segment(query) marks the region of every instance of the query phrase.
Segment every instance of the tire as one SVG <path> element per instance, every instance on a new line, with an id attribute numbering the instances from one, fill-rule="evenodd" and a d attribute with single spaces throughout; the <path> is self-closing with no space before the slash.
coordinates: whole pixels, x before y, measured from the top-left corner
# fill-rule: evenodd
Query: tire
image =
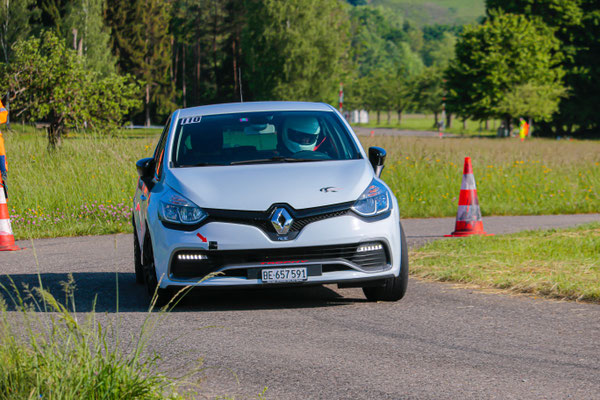
<path id="1" fill-rule="evenodd" d="M 404 231 L 400 223 L 401 241 L 401 261 L 400 272 L 397 277 L 389 278 L 384 280 L 382 286 L 368 287 L 363 287 L 363 291 L 366 297 L 370 301 L 397 301 L 403 298 L 407 290 L 409 265 L 408 258 L 408 248 Z"/>
<path id="2" fill-rule="evenodd" d="M 145 282 L 144 277 L 144 271 L 141 258 L 141 251 L 136 231 L 136 228 L 134 224 L 133 242 L 134 263 L 136 282 L 138 284 L 142 284 Z"/>
<path id="3" fill-rule="evenodd" d="M 155 261 L 153 253 L 153 249 L 150 237 L 147 235 L 144 245 L 144 257 L 143 270 L 144 280 L 149 298 L 150 305 L 154 304 L 154 308 L 160 308 L 167 305 L 172 298 L 172 291 L 168 288 L 163 289 L 158 286 L 158 281 L 156 273 Z"/>

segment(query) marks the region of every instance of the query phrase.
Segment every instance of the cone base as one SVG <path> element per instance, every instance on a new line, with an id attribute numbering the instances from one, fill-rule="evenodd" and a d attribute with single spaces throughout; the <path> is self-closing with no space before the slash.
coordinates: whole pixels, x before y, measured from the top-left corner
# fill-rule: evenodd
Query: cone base
<path id="1" fill-rule="evenodd" d="M 21 248 L 13 244 L 14 245 L 10 245 L 4 246 L 0 245 L 0 251 L 17 251 L 22 250 Z"/>
<path id="2" fill-rule="evenodd" d="M 464 237 L 474 235 L 490 236 L 494 236 L 494 234 L 490 234 L 484 231 L 478 232 L 468 232 L 470 231 L 456 232 L 456 231 L 452 233 L 447 235 L 444 235 L 444 237 Z"/>

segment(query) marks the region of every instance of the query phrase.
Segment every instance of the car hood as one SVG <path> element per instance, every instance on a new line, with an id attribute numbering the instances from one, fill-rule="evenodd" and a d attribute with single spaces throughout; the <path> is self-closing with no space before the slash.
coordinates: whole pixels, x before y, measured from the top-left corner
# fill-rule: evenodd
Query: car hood
<path id="1" fill-rule="evenodd" d="M 276 203 L 287 203 L 295 209 L 303 209 L 353 201 L 357 199 L 367 187 L 374 175 L 373 169 L 367 160 L 355 160 L 287 163 L 276 163 L 249 165 L 179 168 L 170 169 L 170 175 L 167 181 L 168 185 L 191 200 L 200 207 L 217 209 L 264 211 Z"/>

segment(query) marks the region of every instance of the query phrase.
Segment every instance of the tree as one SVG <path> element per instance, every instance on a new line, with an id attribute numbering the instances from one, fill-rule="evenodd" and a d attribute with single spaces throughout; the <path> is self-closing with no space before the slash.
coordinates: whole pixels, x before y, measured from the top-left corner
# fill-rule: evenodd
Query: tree
<path id="1" fill-rule="evenodd" d="M 396 110 L 399 124 L 401 123 L 402 114 L 404 111 L 413 107 L 415 100 L 415 87 L 412 79 L 403 73 L 397 73 L 392 84 L 393 91 L 392 94 L 392 109 Z"/>
<path id="2" fill-rule="evenodd" d="M 347 22 L 344 11 L 340 8 L 337 0 L 246 0 L 247 22 L 242 33 L 242 51 L 245 66 L 242 75 L 253 99 L 308 100 L 332 101 L 336 91 L 341 73 L 342 60 L 347 53 Z"/>
<path id="3" fill-rule="evenodd" d="M 441 69 L 437 67 L 429 67 L 420 75 L 415 79 L 414 86 L 414 96 L 416 108 L 422 111 L 428 111 L 434 113 L 434 127 L 438 127 L 439 115 L 442 111 L 442 107 L 444 95 L 443 78 Z"/>
<path id="4" fill-rule="evenodd" d="M 412 49 L 422 46 L 422 34 L 415 33 L 414 29 L 409 25 L 405 24 L 402 18 L 398 15 L 391 14 L 382 8 L 366 7 L 355 7 L 350 11 L 351 29 L 351 52 L 352 61 L 358 69 L 360 77 L 369 75 L 372 70 L 383 69 L 389 69 L 393 71 L 400 71 L 413 75 L 420 73 L 423 68 L 423 63 L 417 52 Z"/>
<path id="5" fill-rule="evenodd" d="M 30 22 L 37 16 L 38 12 L 33 0 L 4 0 L 0 6 L 0 43 L 2 47 L 3 58 L 4 64 L 9 64 L 12 54 L 14 44 L 19 40 L 24 39 L 28 36 L 31 30 Z M 7 97 L 5 104 L 6 108 L 10 110 L 10 99 Z M 10 116 L 10 112 L 7 122 L 9 126 Z"/>
<path id="6" fill-rule="evenodd" d="M 138 88 L 126 78 L 113 74 L 103 77 L 96 72 L 86 69 L 74 50 L 66 48 L 64 42 L 49 30 L 39 39 L 34 37 L 25 41 L 18 42 L 14 47 L 14 55 L 12 64 L 2 66 L 1 83 L 8 87 L 13 106 L 13 114 L 18 117 L 23 117 L 36 120 L 40 119 L 49 122 L 48 134 L 49 148 L 55 148 L 61 144 L 62 136 L 67 129 L 77 127 L 82 128 L 86 126 L 104 131 L 119 127 L 125 114 L 138 105 Z"/>
<path id="7" fill-rule="evenodd" d="M 73 49 L 77 51 L 79 56 L 82 56 L 86 67 L 107 75 L 115 71 L 115 58 L 112 54 L 110 47 L 110 34 L 104 22 L 103 13 L 105 4 L 105 0 L 73 0 L 68 6 L 64 21 L 63 28 L 67 43 L 73 43 Z"/>
<path id="8" fill-rule="evenodd" d="M 489 13 L 499 10 L 504 12 L 523 15 L 527 18 L 540 20 L 548 26 L 554 29 L 555 36 L 560 42 L 560 49 L 564 56 L 561 64 L 565 72 L 564 81 L 569 90 L 569 95 L 561 99 L 558 112 L 553 116 L 552 121 L 544 126 L 546 134 L 554 134 L 562 132 L 566 129 L 569 134 L 574 134 L 576 130 L 592 132 L 597 135 L 600 124 L 600 116 L 597 111 L 598 95 L 600 91 L 600 82 L 598 78 L 598 66 L 600 62 L 598 24 L 598 13 L 600 9 L 599 1 L 566 0 L 486 0 L 486 5 Z"/>
<path id="9" fill-rule="evenodd" d="M 377 115 L 377 124 L 380 124 L 380 117 L 381 111 L 388 111 L 394 108 L 394 98 L 393 94 L 394 90 L 393 83 L 394 82 L 392 72 L 387 69 L 377 69 L 379 70 L 374 70 L 366 77 L 364 82 L 365 86 L 363 94 L 363 99 L 367 109 L 376 111 Z M 389 113 L 388 115 L 388 123 L 389 121 Z"/>
<path id="10" fill-rule="evenodd" d="M 2 47 L 3 59 L 5 63 L 9 63 L 13 45 L 19 40 L 27 38 L 31 31 L 31 20 L 35 18 L 38 13 L 33 0 L 4 0 L 0 6 L 0 43 Z"/>
<path id="11" fill-rule="evenodd" d="M 551 29 L 539 21 L 519 15 L 492 13 L 489 18 L 483 25 L 466 27 L 460 37 L 456 46 L 456 59 L 446 70 L 449 108 L 464 118 L 471 117 L 482 120 L 492 117 L 504 119 L 508 127 L 515 115 L 507 105 L 506 97 L 526 88 L 535 89 L 526 91 L 532 96 L 546 95 L 555 96 L 548 101 L 557 101 L 564 92 L 561 80 L 564 74 L 560 64 L 562 57 L 558 50 L 559 44 Z M 530 109 L 531 115 L 545 115 L 546 111 Z M 531 101 L 529 105 L 542 104 L 538 101 Z"/>
<path id="12" fill-rule="evenodd" d="M 144 124 L 148 127 L 151 123 L 151 115 L 167 116 L 175 107 L 173 100 L 173 86 L 171 60 L 172 37 L 169 28 L 171 13 L 171 3 L 160 0 L 134 0 L 130 1 L 110 0 L 108 4 L 106 18 L 112 30 L 113 48 L 117 57 L 117 64 L 119 71 L 133 74 L 136 78 L 144 83 Z"/>

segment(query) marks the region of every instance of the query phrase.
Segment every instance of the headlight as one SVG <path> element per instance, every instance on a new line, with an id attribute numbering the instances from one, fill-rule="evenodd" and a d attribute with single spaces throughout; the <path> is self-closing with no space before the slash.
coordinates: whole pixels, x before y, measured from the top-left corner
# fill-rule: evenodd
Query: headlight
<path id="1" fill-rule="evenodd" d="M 359 215 L 367 217 L 376 216 L 385 213 L 391 209 L 391 201 L 389 192 L 381 183 L 374 179 L 367 188 L 361 195 L 352 207 L 352 210 Z"/>
<path id="2" fill-rule="evenodd" d="M 183 196 L 171 190 L 170 190 L 161 197 L 158 210 L 159 218 L 163 221 L 172 223 L 190 225 L 198 223 L 208 216 L 205 211 Z"/>

